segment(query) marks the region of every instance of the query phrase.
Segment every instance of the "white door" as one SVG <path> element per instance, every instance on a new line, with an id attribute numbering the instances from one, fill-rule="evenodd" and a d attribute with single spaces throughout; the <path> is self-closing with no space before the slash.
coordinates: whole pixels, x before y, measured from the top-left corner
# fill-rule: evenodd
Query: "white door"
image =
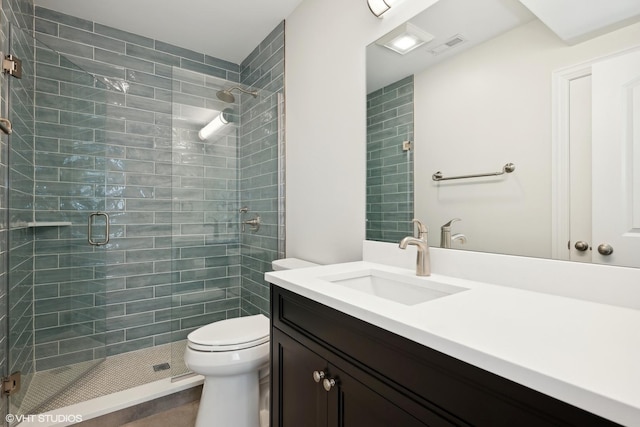
<path id="1" fill-rule="evenodd" d="M 570 260 L 580 262 L 592 262 L 592 250 L 590 250 L 592 239 L 592 219 L 591 215 L 592 197 L 591 181 L 592 177 L 591 165 L 592 161 L 592 125 L 591 74 L 571 80 L 569 86 L 569 192 L 569 244 L 567 248 Z"/>
<path id="2" fill-rule="evenodd" d="M 640 267 L 640 52 L 634 52 L 594 64 L 592 70 L 593 122 L 593 163 L 592 178 L 593 262 L 625 266 Z M 614 251 L 607 255 L 608 249 Z"/>

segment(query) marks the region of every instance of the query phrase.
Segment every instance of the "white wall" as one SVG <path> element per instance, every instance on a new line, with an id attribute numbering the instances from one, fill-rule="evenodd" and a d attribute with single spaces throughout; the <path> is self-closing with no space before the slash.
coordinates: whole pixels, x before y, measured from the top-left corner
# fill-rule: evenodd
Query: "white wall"
<path id="1" fill-rule="evenodd" d="M 287 255 L 321 263 L 343 262 L 362 259 L 362 242 L 365 238 L 365 163 L 366 121 L 365 46 L 438 0 L 408 0 L 392 8 L 383 19 L 375 18 L 370 12 L 365 0 L 350 1 L 340 0 L 306 0 L 286 19 L 286 57 L 285 62 L 286 112 L 286 235 Z"/>
<path id="2" fill-rule="evenodd" d="M 415 178 L 416 216 L 427 222 L 432 232 L 432 244 L 439 244 L 439 227 L 453 217 L 460 217 L 463 221 L 454 225 L 453 231 L 465 233 L 468 238 L 465 248 L 492 252 L 547 257 L 551 257 L 551 79 L 553 71 L 640 44 L 640 23 L 571 47 L 563 43 L 539 21 L 535 20 L 414 76 L 415 78 Z M 497 171 L 508 161 L 516 165 L 515 172 L 504 177 L 435 183 L 431 178 L 432 173 L 441 170 L 445 176 Z"/>

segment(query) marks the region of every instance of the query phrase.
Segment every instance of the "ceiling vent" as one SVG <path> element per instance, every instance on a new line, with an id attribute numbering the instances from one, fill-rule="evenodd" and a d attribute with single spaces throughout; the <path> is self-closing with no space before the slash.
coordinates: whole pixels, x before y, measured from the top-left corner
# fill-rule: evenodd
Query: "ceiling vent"
<path id="1" fill-rule="evenodd" d="M 443 53 L 456 46 L 462 44 L 467 41 L 462 35 L 458 34 L 448 40 L 444 43 L 437 46 L 429 50 L 430 53 L 434 55 L 439 55 Z"/>

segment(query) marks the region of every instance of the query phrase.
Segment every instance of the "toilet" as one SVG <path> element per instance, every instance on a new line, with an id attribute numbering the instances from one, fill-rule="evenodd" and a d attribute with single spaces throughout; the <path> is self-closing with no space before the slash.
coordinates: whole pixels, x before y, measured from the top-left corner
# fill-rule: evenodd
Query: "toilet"
<path id="1" fill-rule="evenodd" d="M 205 377 L 195 427 L 229 426 L 246 427 L 260 427 L 259 414 L 259 370 L 268 368 L 270 323 L 267 317 L 261 314 L 257 315 L 229 319 L 212 323 L 195 330 L 188 335 L 185 353 L 185 363 L 189 369 Z"/>
<path id="2" fill-rule="evenodd" d="M 205 377 L 195 427 L 216 427 L 220 426 L 249 427 L 269 427 L 269 349 L 270 320 L 265 316 L 260 314 L 251 316 L 228 319 L 212 323 L 199 328 L 188 335 L 184 359 L 188 369 Z M 290 258 L 273 261 L 273 270 L 280 270 L 309 267 L 318 265 L 302 260 Z"/>

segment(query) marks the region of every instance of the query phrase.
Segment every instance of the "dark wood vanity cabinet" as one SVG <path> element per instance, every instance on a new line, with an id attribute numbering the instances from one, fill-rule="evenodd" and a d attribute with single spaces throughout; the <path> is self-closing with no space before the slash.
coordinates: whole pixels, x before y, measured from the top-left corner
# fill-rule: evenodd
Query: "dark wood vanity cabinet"
<path id="1" fill-rule="evenodd" d="M 302 426 L 327 426 L 327 393 L 312 379 L 313 371 L 326 369 L 326 361 L 285 334 L 274 328 L 271 335 L 271 346 L 273 354 L 277 354 L 278 361 L 276 377 L 271 376 L 278 379 L 278 383 L 271 398 L 273 402 L 272 414 L 277 411 L 276 417 L 272 420 L 271 425 Z"/>
<path id="2" fill-rule="evenodd" d="M 271 291 L 271 427 L 378 427 L 449 426 L 453 425 L 470 426 L 611 426 L 617 424 L 558 400 L 468 364 L 286 290 L 272 284 Z"/>
<path id="3" fill-rule="evenodd" d="M 423 413 L 424 420 L 411 414 L 416 408 L 405 408 L 407 402 L 403 396 L 370 378 L 360 381 L 356 378 L 367 375 L 347 363 L 341 363 L 343 370 L 286 334 L 274 327 L 272 338 L 272 350 L 277 353 L 278 367 L 274 378 L 278 378 L 277 395 L 275 393 L 272 426 L 318 426 L 344 427 L 365 426 L 370 427 L 397 426 L 414 427 L 455 425 L 443 421 L 433 414 Z M 433 418 L 433 422 L 426 421 Z"/>

